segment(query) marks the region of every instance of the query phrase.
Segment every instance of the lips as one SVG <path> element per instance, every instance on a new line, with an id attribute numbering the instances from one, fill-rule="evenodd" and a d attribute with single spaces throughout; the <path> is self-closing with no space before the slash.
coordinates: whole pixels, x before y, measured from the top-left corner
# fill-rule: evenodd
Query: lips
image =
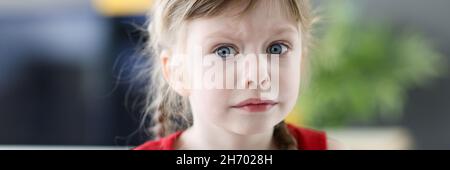
<path id="1" fill-rule="evenodd" d="M 241 102 L 236 105 L 232 106 L 232 108 L 240 109 L 245 110 L 249 112 L 263 112 L 268 110 L 275 105 L 279 103 L 276 102 L 271 100 L 263 100 L 256 98 L 250 98 L 252 99 L 248 99 Z"/>

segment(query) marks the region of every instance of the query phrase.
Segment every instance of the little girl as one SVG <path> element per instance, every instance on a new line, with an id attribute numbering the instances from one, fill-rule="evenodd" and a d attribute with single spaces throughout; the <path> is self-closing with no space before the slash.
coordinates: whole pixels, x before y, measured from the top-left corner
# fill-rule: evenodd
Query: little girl
<path id="1" fill-rule="evenodd" d="M 148 106 L 144 117 L 152 117 L 151 130 L 157 139 L 143 144 L 133 149 L 140 150 L 216 149 L 311 149 L 316 150 L 329 149 L 330 145 L 324 132 L 294 126 L 283 122 L 287 115 L 293 108 L 299 93 L 302 60 L 306 55 L 308 41 L 313 18 L 310 13 L 309 0 L 162 0 L 155 3 L 148 29 L 150 34 L 149 48 L 152 54 L 152 78 L 150 94 L 147 101 Z"/>

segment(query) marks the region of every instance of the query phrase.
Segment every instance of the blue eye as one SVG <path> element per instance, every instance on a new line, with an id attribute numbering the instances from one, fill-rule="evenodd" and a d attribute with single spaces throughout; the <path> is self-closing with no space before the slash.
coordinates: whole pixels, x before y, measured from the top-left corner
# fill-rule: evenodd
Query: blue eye
<path id="1" fill-rule="evenodd" d="M 216 55 L 217 55 L 222 58 L 226 58 L 230 56 L 230 55 L 234 55 L 236 54 L 236 50 L 233 47 L 229 46 L 222 46 L 218 48 L 215 51 Z"/>
<path id="2" fill-rule="evenodd" d="M 277 44 L 273 44 L 267 49 L 267 53 L 270 54 L 282 54 L 286 52 L 288 48 L 286 45 L 279 43 L 275 43 Z"/>

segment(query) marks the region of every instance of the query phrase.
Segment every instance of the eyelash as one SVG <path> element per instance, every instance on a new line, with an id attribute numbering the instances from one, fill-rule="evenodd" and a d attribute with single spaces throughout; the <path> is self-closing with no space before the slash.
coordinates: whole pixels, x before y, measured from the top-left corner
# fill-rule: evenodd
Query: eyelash
<path id="1" fill-rule="evenodd" d="M 217 50 L 222 47 L 231 47 L 237 51 L 238 51 L 238 49 L 235 45 L 226 43 L 222 43 L 217 45 L 213 48 L 212 53 L 213 53 Z"/>
<path id="2" fill-rule="evenodd" d="M 287 50 L 286 48 L 287 51 L 286 52 L 281 55 L 283 55 L 289 51 L 291 50 L 291 45 L 288 43 L 284 41 L 276 41 L 270 44 L 269 45 L 266 49 L 266 50 L 272 46 L 276 44 L 280 44 L 286 46 Z"/>
<path id="3" fill-rule="evenodd" d="M 276 41 L 270 44 L 269 46 L 274 44 L 278 44 L 277 43 L 285 45 L 287 48 L 288 46 L 289 51 L 291 48 L 291 47 L 290 43 L 289 43 L 285 41 L 279 40 L 281 41 Z"/>
<path id="4" fill-rule="evenodd" d="M 211 52 L 211 53 L 216 54 L 219 49 L 223 47 L 228 47 L 233 48 L 236 52 L 236 54 L 239 54 L 240 49 L 235 46 L 236 45 L 224 43 L 222 44 L 216 45 Z M 266 51 L 265 51 L 267 54 L 267 50 L 272 46 L 276 44 L 280 44 L 285 46 L 287 47 L 287 51 L 290 51 L 291 50 L 291 46 L 290 44 L 285 42 L 286 41 L 275 41 L 268 45 L 270 46 L 266 47 Z M 283 56 L 286 52 L 282 54 Z"/>

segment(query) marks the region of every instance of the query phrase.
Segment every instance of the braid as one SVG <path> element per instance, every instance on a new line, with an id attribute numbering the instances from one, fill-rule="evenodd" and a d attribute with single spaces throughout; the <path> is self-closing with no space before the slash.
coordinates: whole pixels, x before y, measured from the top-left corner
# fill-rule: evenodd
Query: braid
<path id="1" fill-rule="evenodd" d="M 167 120 L 168 115 L 165 111 L 162 105 L 161 105 L 155 113 L 153 120 L 155 121 L 154 124 L 156 125 L 154 125 L 152 130 L 155 137 L 160 138 L 166 136 L 166 135 L 168 131 L 169 122 Z"/>
<path id="2" fill-rule="evenodd" d="M 279 149 L 286 150 L 297 150 L 297 142 L 293 136 L 291 135 L 287 126 L 283 120 L 282 122 L 281 122 L 275 126 L 274 131 L 274 138 L 276 143 L 279 148 Z"/>
<path id="3" fill-rule="evenodd" d="M 157 98 L 155 102 L 155 107 L 153 110 L 154 114 L 153 119 L 153 124 L 152 131 L 155 137 L 159 138 L 163 137 L 180 130 L 184 130 L 188 128 L 188 127 L 192 125 L 192 117 L 190 112 L 190 108 L 187 99 L 179 95 L 174 91 L 165 83 L 161 89 L 165 93 Z"/>

